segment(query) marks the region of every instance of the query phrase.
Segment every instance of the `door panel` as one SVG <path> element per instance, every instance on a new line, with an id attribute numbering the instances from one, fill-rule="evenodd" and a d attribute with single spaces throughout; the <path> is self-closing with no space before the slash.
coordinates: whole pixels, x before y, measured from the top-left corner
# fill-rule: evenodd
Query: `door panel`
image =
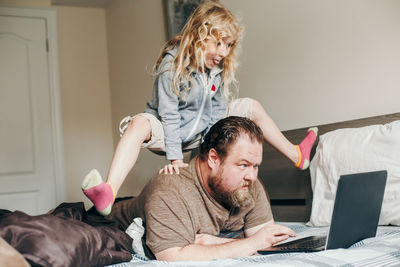
<path id="1" fill-rule="evenodd" d="M 54 207 L 56 200 L 54 147 L 52 137 L 51 99 L 49 83 L 48 57 L 46 47 L 46 19 L 14 16 L 0 16 L 0 208 L 13 210 L 18 209 L 33 215 L 43 213 Z"/>
<path id="2" fill-rule="evenodd" d="M 2 84 L 0 92 L 0 111 L 2 122 L 5 127 L 0 128 L 0 147 L 2 148 L 0 152 L 0 174 L 15 172 L 33 172 L 34 165 L 33 140 L 33 131 L 31 123 L 32 119 L 31 91 L 29 81 L 29 74 L 27 66 L 29 66 L 28 41 L 12 34 L 3 33 L 0 37 L 0 62 L 4 62 L 0 66 L 0 79 Z"/>

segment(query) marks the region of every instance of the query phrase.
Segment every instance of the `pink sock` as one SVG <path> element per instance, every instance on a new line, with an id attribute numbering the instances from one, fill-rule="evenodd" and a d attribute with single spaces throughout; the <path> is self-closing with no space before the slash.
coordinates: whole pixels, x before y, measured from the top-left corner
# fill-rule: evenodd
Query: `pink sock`
<path id="1" fill-rule="evenodd" d="M 298 162 L 294 165 L 297 167 L 302 170 L 304 170 L 308 168 L 310 163 L 310 153 L 314 143 L 315 143 L 318 132 L 318 128 L 317 127 L 313 127 L 313 128 L 308 129 L 307 135 L 300 144 L 296 147 L 298 151 L 299 157 Z"/>
<path id="2" fill-rule="evenodd" d="M 110 214 L 113 202 L 115 198 L 115 194 L 110 184 L 104 183 L 98 171 L 94 169 L 87 175 L 82 183 L 82 189 L 84 194 L 91 200 L 95 207 L 98 212 L 104 216 Z"/>

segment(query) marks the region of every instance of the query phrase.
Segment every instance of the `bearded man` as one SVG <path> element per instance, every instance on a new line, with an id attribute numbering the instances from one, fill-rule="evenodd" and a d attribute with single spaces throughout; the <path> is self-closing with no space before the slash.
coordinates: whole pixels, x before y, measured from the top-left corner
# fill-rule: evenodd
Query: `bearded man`
<path id="1" fill-rule="evenodd" d="M 141 217 L 145 224 L 145 243 L 156 259 L 168 261 L 189 260 L 208 260 L 220 258 L 229 258 L 252 255 L 259 250 L 273 245 L 296 234 L 287 227 L 275 224 L 268 199 L 264 188 L 258 178 L 258 168 L 262 160 L 262 151 L 263 135 L 261 129 L 251 120 L 241 117 L 228 117 L 217 122 L 205 136 L 198 156 L 192 159 L 188 167 L 180 169 L 180 174 L 158 174 L 150 180 L 137 198 L 116 203 L 109 218 L 120 221 L 126 226 L 130 224 L 135 217 Z M 243 238 L 236 239 L 220 237 L 222 233 L 244 232 Z"/>

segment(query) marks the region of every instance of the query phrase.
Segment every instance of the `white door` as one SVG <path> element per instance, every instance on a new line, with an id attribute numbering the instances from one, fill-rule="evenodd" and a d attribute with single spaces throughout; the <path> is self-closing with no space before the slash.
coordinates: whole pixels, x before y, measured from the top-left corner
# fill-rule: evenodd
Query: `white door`
<path id="1" fill-rule="evenodd" d="M 20 210 L 32 215 L 41 214 L 55 207 L 58 201 L 57 194 L 60 190 L 57 180 L 58 171 L 57 144 L 54 121 L 54 100 L 51 83 L 51 72 L 49 68 L 48 46 L 47 19 L 42 17 L 27 17 L 1 12 L 0 17 L 0 209 Z"/>

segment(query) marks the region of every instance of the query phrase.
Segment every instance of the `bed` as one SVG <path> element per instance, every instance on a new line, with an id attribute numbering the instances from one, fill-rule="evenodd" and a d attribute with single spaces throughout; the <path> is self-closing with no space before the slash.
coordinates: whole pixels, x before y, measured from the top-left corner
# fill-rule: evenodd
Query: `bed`
<path id="1" fill-rule="evenodd" d="M 332 168 L 326 169 L 320 168 L 321 162 L 328 161 L 329 165 L 335 165 L 334 162 L 341 162 L 338 167 L 346 166 L 354 171 L 361 170 L 366 167 L 362 163 L 366 162 L 369 168 L 387 168 L 391 176 L 390 183 L 386 186 L 384 205 L 382 209 L 381 218 L 376 237 L 360 241 L 348 249 L 331 250 L 312 253 L 291 253 L 271 255 L 255 255 L 247 257 L 200 262 L 189 261 L 176 263 L 170 263 L 148 259 L 132 252 L 128 246 L 133 241 L 110 222 L 102 221 L 95 218 L 93 213 L 85 214 L 79 205 L 78 209 L 84 213 L 78 215 L 58 209 L 58 215 L 62 213 L 86 223 L 87 219 L 94 218 L 90 223 L 93 227 L 100 227 L 107 226 L 107 230 L 100 228 L 96 230 L 91 230 L 96 236 L 98 231 L 105 232 L 109 235 L 99 240 L 103 244 L 95 250 L 84 247 L 86 255 L 80 255 L 83 247 L 72 248 L 63 244 L 59 249 L 68 248 L 69 257 L 78 257 L 75 262 L 69 259 L 66 265 L 75 266 L 106 265 L 115 267 L 120 266 L 145 266 L 154 265 L 193 266 L 224 266 L 263 265 L 286 266 L 400 266 L 400 171 L 400 136 L 400 113 L 384 115 L 318 126 L 321 138 L 311 151 L 315 156 L 309 170 L 301 171 L 294 168 L 290 162 L 268 145 L 264 145 L 263 163 L 259 170 L 259 177 L 267 189 L 275 221 L 291 228 L 298 234 L 295 238 L 300 238 L 311 234 L 315 235 L 326 234 L 328 230 L 327 221 L 329 221 L 329 207 L 335 180 L 326 181 L 319 176 L 336 174 Z M 307 128 L 284 131 L 285 136 L 294 143 L 298 143 L 302 138 Z M 326 157 L 332 145 L 343 154 Z M 95 261 L 76 265 L 80 258 L 88 255 Z M 353 154 L 360 158 L 354 166 L 347 166 Z M 347 153 L 346 149 L 354 149 L 354 144 L 361 153 Z M 2 237 L 11 244 L 3 230 Z M 59 259 L 66 255 L 49 255 Z M 0 235 L 2 232 L 1 224 L 2 219 L 0 211 Z M 105 261 L 99 261 L 99 256 L 106 257 Z M 383 155 L 375 148 L 382 147 Z M 57 266 L 57 264 L 41 264 L 45 266 Z M 359 148 L 369 144 L 374 144 L 360 150 Z M 57 233 L 53 233 L 55 239 L 60 239 Z M 27 258 L 25 250 L 20 253 Z M 338 138 L 344 141 L 337 145 Z M 374 157 L 365 157 L 369 152 Z M 58 260 L 59 266 L 63 266 L 62 261 Z M 108 239 L 112 239 L 114 243 L 110 244 Z M 385 139 L 388 135 L 391 140 Z"/>
<path id="2" fill-rule="evenodd" d="M 358 266 L 363 267 L 372 266 L 370 267 L 385 266 L 400 266 L 400 231 L 399 227 L 391 226 L 380 226 L 377 233 L 377 237 L 364 240 L 355 244 L 349 249 L 332 250 L 310 253 L 292 253 L 269 255 L 258 255 L 229 259 L 223 259 L 211 261 L 199 262 L 188 261 L 171 263 L 151 260 L 135 255 L 130 262 L 113 265 L 111 267 L 153 266 L 252 266 L 256 265 L 261 266 L 314 266 L 339 266 L 354 267 Z M 302 223 L 281 223 L 293 229 L 297 234 L 297 239 L 309 235 L 321 235 L 327 233 L 327 227 L 315 228 L 317 227 L 308 227 Z"/>

